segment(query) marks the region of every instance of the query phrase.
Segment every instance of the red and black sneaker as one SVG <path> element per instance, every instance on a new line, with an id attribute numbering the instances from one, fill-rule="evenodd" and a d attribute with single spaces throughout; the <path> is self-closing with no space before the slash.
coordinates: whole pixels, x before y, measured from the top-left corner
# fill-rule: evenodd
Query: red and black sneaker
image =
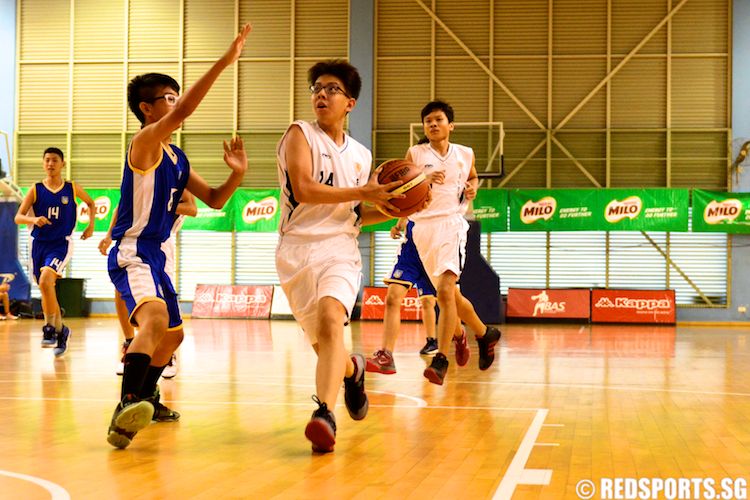
<path id="1" fill-rule="evenodd" d="M 322 403 L 315 394 L 312 398 L 319 406 L 313 413 L 305 429 L 305 435 L 312 443 L 312 451 L 318 453 L 328 453 L 334 451 L 336 431 L 336 424 L 334 414 L 328 410 L 326 403 Z"/>
<path id="2" fill-rule="evenodd" d="M 470 349 L 469 351 L 467 336 L 465 331 L 462 327 L 462 336 L 458 338 L 454 336 L 453 341 L 455 345 L 455 352 L 456 362 L 458 366 L 465 366 L 468 362 L 470 358 Z"/>
<path id="3" fill-rule="evenodd" d="M 492 365 L 495 356 L 494 349 L 501 336 L 501 332 L 497 329 L 489 325 L 484 335 L 480 337 L 478 336 L 475 337 L 479 348 L 479 366 L 480 370 L 487 370 Z"/>
<path id="4" fill-rule="evenodd" d="M 430 366 L 424 370 L 423 374 L 432 384 L 442 385 L 448 368 L 449 362 L 443 353 L 438 352 L 433 359 Z"/>
<path id="5" fill-rule="evenodd" d="M 395 362 L 392 353 L 384 348 L 375 352 L 372 358 L 368 358 L 367 361 L 366 371 L 371 372 L 385 374 L 395 374 L 396 372 Z"/>

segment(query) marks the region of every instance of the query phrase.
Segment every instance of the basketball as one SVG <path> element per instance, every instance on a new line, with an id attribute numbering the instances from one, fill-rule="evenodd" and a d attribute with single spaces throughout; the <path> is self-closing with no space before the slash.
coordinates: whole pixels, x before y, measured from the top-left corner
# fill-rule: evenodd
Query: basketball
<path id="1" fill-rule="evenodd" d="M 424 206 L 430 191 L 430 184 L 421 168 L 409 161 L 402 159 L 393 159 L 385 162 L 380 165 L 381 170 L 378 176 L 378 183 L 383 184 L 402 180 L 403 184 L 390 191 L 395 194 L 404 194 L 405 198 L 393 198 L 388 201 L 401 211 L 393 213 L 384 207 L 377 207 L 380 211 L 393 217 L 405 217 L 418 211 Z"/>

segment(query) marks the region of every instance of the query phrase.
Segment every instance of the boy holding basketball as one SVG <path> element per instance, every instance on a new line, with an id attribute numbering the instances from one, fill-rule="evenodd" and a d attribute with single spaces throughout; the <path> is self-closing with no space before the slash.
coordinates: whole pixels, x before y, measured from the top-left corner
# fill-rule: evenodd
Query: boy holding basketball
<path id="1" fill-rule="evenodd" d="M 478 178 L 474 163 L 475 159 L 472 149 L 449 141 L 453 127 L 454 111 L 450 105 L 441 101 L 432 101 L 423 107 L 421 114 L 424 131 L 429 143 L 414 145 L 407 152 L 406 159 L 424 167 L 425 175 L 431 175 L 433 184 L 432 203 L 428 208 L 409 217 L 415 222 L 413 237 L 423 264 L 437 291 L 437 300 L 440 311 L 437 328 L 439 348 L 429 367 L 425 369 L 424 376 L 432 383 L 442 385 L 449 365 L 446 355 L 452 339 L 455 345 L 457 363 L 462 366 L 468 359 L 468 348 L 466 334 L 454 335 L 459 318 L 474 331 L 479 350 L 479 370 L 487 370 L 494 361 L 494 348 L 500 337 L 500 331 L 483 323 L 477 315 L 472 305 L 461 293 L 457 283 L 463 267 L 468 224 L 464 218 L 463 199 L 472 200 L 476 195 Z"/>
<path id="2" fill-rule="evenodd" d="M 316 63 L 308 71 L 312 106 L 316 121 L 294 121 L 277 146 L 277 161 L 281 194 L 281 210 L 280 237 L 276 255 L 277 272 L 295 318 L 309 338 L 318 356 L 316 371 L 316 393 L 312 398 L 318 405 L 304 431 L 315 453 L 333 452 L 337 427 L 333 410 L 343 379 L 347 411 L 353 419 L 360 420 L 367 415 L 368 401 L 364 386 L 365 362 L 361 355 L 348 356 L 344 344 L 344 325 L 348 322 L 360 288 L 361 260 L 357 239 L 362 224 L 373 224 L 389 218 L 371 206 L 365 206 L 360 202 L 367 201 L 388 210 L 396 210 L 388 200 L 397 196 L 388 191 L 400 185 L 401 181 L 380 185 L 376 175 L 370 176 L 372 156 L 367 148 L 346 134 L 344 127 L 347 115 L 355 106 L 361 87 L 361 80 L 357 69 L 341 59 Z"/>
<path id="3" fill-rule="evenodd" d="M 237 136 L 228 144 L 224 141 L 224 161 L 232 172 L 220 187 L 212 188 L 191 168 L 183 151 L 171 144 L 171 136 L 195 110 L 221 73 L 239 58 L 251 28 L 246 24 L 220 59 L 180 97 L 178 83 L 167 75 L 151 73 L 135 77 L 128 85 L 128 105 L 143 126 L 132 139 L 126 155 L 117 220 L 111 234 L 116 244 L 109 253 L 108 268 L 111 280 L 127 306 L 131 323 L 139 329 L 125 356 L 120 402 L 115 409 L 108 431 L 107 441 L 115 447 L 124 448 L 130 444 L 136 433 L 150 423 L 156 409 L 161 411 L 156 383 L 175 350 L 183 340 L 182 323 L 176 291 L 166 268 L 167 264 L 162 245 L 169 237 L 179 201 L 185 189 L 213 208 L 221 208 L 240 184 L 247 168 L 247 159 L 242 140 Z"/>

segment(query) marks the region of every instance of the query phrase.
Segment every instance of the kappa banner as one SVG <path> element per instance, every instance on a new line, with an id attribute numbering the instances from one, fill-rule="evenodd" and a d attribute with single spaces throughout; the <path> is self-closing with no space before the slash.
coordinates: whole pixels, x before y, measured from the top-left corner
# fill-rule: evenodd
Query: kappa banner
<path id="1" fill-rule="evenodd" d="M 534 289 L 508 288 L 506 316 L 510 317 L 525 318 L 566 318 L 589 319 L 590 315 L 591 293 L 589 289 Z"/>
<path id="2" fill-rule="evenodd" d="M 269 319 L 273 295 L 273 286 L 237 285 L 223 285 L 197 284 L 193 304 L 192 317 L 199 318 L 236 318 Z"/>
<path id="3" fill-rule="evenodd" d="M 592 294 L 592 307 L 591 318 L 593 322 L 632 323 L 657 323 L 674 324 L 676 320 L 675 294 L 674 290 L 636 290 L 614 289 L 593 289 Z"/>
<path id="4" fill-rule="evenodd" d="M 381 287 L 364 287 L 361 315 L 361 319 L 370 320 L 382 320 L 384 316 L 387 292 L 387 288 Z M 407 293 L 402 302 L 401 315 L 401 320 L 422 320 L 422 313 L 421 304 L 416 289 L 411 288 Z"/>
<path id="5" fill-rule="evenodd" d="M 723 232 L 737 234 L 750 234 L 750 193 L 732 193 L 700 190 L 695 188 L 693 192 L 692 231 L 697 232 Z"/>
<path id="6" fill-rule="evenodd" d="M 510 191 L 510 204 L 511 210 L 510 227 L 512 231 L 687 231 L 689 193 L 687 189 L 654 189 L 577 189 L 533 190 L 517 189 Z"/>

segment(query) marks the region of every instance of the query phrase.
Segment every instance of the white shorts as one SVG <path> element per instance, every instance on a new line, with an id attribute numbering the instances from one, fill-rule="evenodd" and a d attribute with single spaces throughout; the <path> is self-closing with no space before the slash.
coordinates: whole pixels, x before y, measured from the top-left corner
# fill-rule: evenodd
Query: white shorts
<path id="1" fill-rule="evenodd" d="M 413 239 L 426 272 L 437 289 L 437 278 L 447 271 L 451 272 L 460 277 L 465 261 L 465 252 L 467 236 L 469 225 L 462 216 L 457 215 L 449 218 L 438 218 L 434 220 L 421 220 L 414 225 L 413 232 Z"/>
<path id="2" fill-rule="evenodd" d="M 161 244 L 161 249 L 164 253 L 166 258 L 165 265 L 165 271 L 170 278 L 173 284 L 176 285 L 175 264 L 176 242 L 176 235 L 172 232 L 169 238 Z"/>
<path id="3" fill-rule="evenodd" d="M 349 319 L 359 293 L 361 282 L 361 259 L 357 239 L 349 234 L 343 234 L 335 237 L 313 242 L 303 242 L 298 238 L 281 238 L 276 250 L 276 267 L 283 291 L 286 295 L 293 314 L 312 344 L 317 343 L 317 309 L 319 301 L 324 297 L 332 297 L 343 305 Z"/>

